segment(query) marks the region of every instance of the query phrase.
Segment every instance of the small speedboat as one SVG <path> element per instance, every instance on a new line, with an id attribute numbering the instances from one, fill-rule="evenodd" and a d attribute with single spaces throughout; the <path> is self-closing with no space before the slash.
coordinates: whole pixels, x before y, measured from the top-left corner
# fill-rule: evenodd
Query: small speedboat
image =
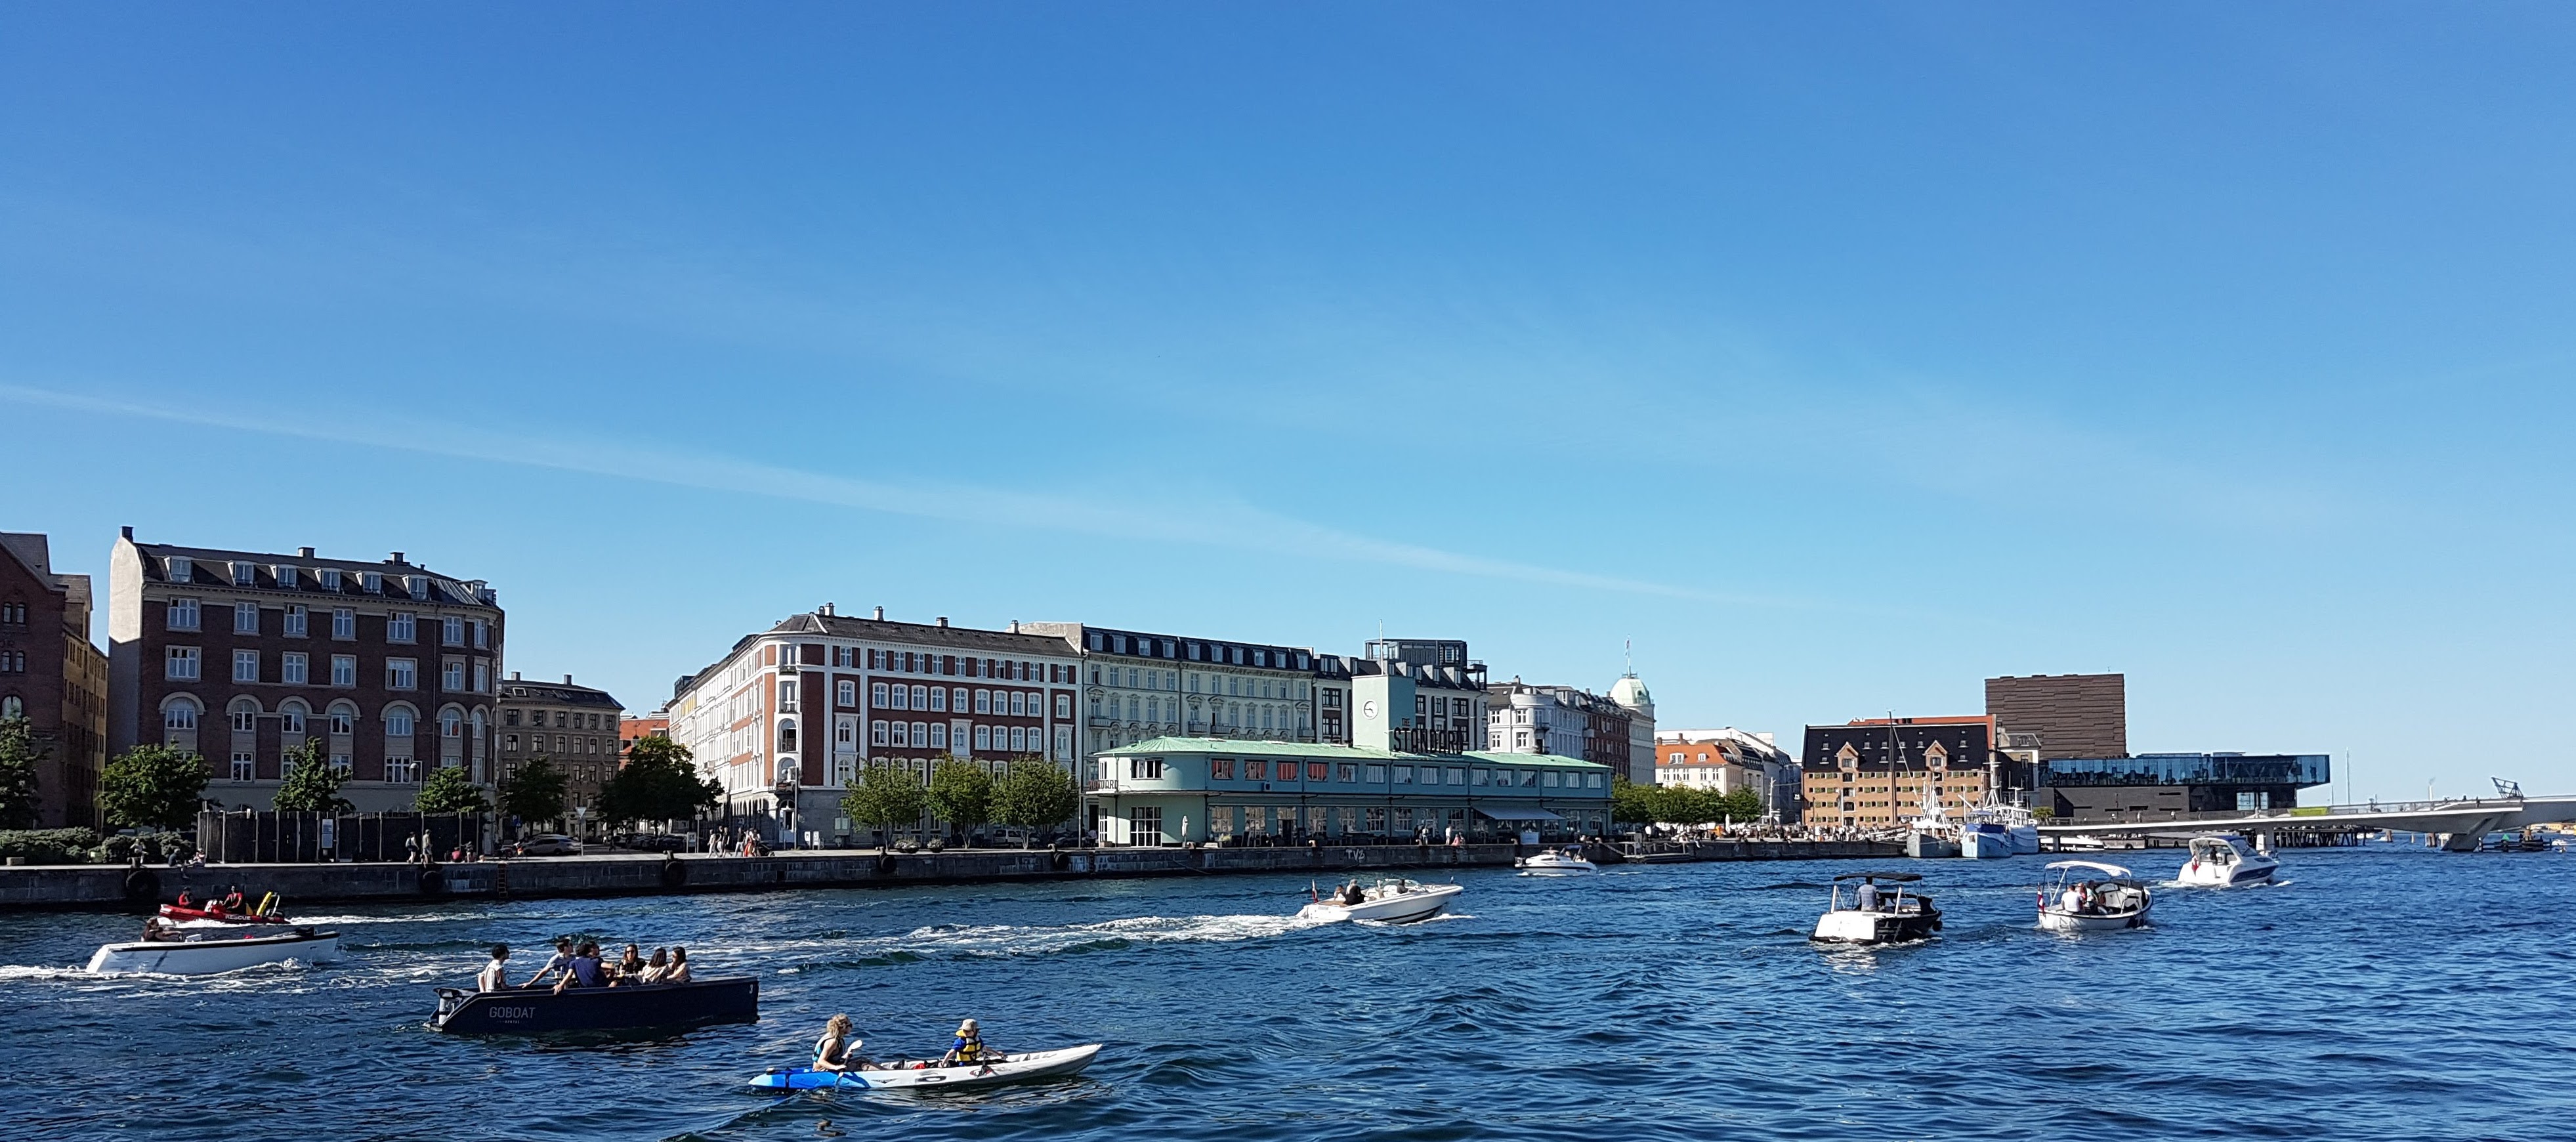
<path id="1" fill-rule="evenodd" d="M 1827 913 L 1822 914 L 1810 939 L 1816 942 L 1867 945 L 1886 945 L 1927 939 L 1942 929 L 1942 916 L 1929 897 L 1907 889 L 1922 878 L 1918 874 L 1899 872 L 1849 872 L 1835 876 Z M 1848 905 L 1841 895 L 1845 882 L 1858 881 Z"/>
<path id="2" fill-rule="evenodd" d="M 1443 910 L 1464 890 L 1457 884 L 1425 884 L 1402 878 L 1385 878 L 1362 891 L 1362 899 L 1346 904 L 1339 897 L 1320 899 L 1297 912 L 1297 919 L 1316 922 L 1356 920 L 1390 923 L 1404 923 L 1427 919 Z"/>
<path id="3" fill-rule="evenodd" d="M 751 1088 L 766 1091 L 839 1088 L 908 1089 L 976 1087 L 1069 1076 L 1084 1070 L 1103 1047 L 1099 1043 L 1069 1048 L 1005 1055 L 981 1063 L 943 1065 L 934 1060 L 891 1062 L 878 1069 L 833 1072 L 802 1068 L 775 1068 L 751 1079 Z"/>
<path id="4" fill-rule="evenodd" d="M 1570 847 L 1562 850 L 1550 849 L 1516 860 L 1515 864 L 1525 876 L 1570 876 L 1597 872 L 1597 866 L 1585 857 L 1581 849 Z"/>
<path id="5" fill-rule="evenodd" d="M 486 993 L 440 987 L 438 1008 L 429 1025 L 435 1030 L 457 1034 L 529 1035 L 573 1031 L 616 1031 L 676 1028 L 758 1020 L 759 981 L 752 977 L 720 977 L 673 984 L 649 983 L 609 987 L 569 988 L 557 994 L 551 987 L 510 988 Z"/>
<path id="6" fill-rule="evenodd" d="M 2189 843 L 2190 858 L 2177 873 L 2176 881 L 2185 886 L 2222 887 L 2272 882 L 2280 863 L 2269 855 L 2246 845 L 2235 835 L 2209 835 L 2193 838 Z"/>
<path id="7" fill-rule="evenodd" d="M 2039 928 L 2050 931 L 2071 932 L 2144 928 L 2153 903 L 2152 891 L 2132 877 L 2128 868 L 2089 861 L 2071 860 L 2050 863 L 2046 869 L 2057 873 L 2054 883 L 2041 888 L 2037 903 Z"/>
<path id="8" fill-rule="evenodd" d="M 239 937 L 114 943 L 100 946 L 87 965 L 92 973 L 153 973 L 187 975 L 215 974 L 263 964 L 292 961 L 314 964 L 336 960 L 338 932 L 318 932 L 306 926 L 280 934 L 259 934 Z"/>

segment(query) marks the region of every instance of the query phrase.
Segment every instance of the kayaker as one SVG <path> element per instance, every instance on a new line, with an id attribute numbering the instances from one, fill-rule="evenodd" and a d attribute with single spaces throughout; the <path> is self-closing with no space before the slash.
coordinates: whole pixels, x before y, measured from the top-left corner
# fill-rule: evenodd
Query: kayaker
<path id="1" fill-rule="evenodd" d="M 497 944 L 492 947 L 489 961 L 477 976 L 477 990 L 483 992 L 507 990 L 505 963 L 511 953 L 506 945 Z"/>
<path id="2" fill-rule="evenodd" d="M 847 1014 L 835 1014 L 828 1021 L 823 1035 L 816 1041 L 813 1069 L 834 1072 L 877 1069 L 872 1063 L 855 1054 L 864 1042 L 853 1037 L 853 1025 Z"/>
<path id="3" fill-rule="evenodd" d="M 942 1058 L 943 1065 L 968 1065 L 984 1062 L 991 1053 L 981 1040 L 977 1020 L 968 1017 L 961 1022 L 951 1047 Z"/>

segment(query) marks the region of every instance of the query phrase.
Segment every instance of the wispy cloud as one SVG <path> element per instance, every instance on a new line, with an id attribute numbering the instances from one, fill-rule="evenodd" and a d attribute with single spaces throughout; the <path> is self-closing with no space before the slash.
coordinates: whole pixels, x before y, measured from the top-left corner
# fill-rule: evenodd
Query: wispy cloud
<path id="1" fill-rule="evenodd" d="M 339 417 L 328 428 L 244 417 L 141 400 L 0 383 L 0 400 L 76 413 L 192 425 L 353 446 L 399 450 L 461 460 L 565 471 L 703 490 L 749 494 L 899 516 L 1021 527 L 1039 527 L 1125 540 L 1176 542 L 1352 561 L 1539 584 L 1747 606 L 1790 607 L 1810 605 L 1800 600 L 1725 593 L 1488 558 L 1366 536 L 1282 515 L 1240 502 L 1208 501 L 1188 510 L 1145 513 L 1069 497 L 957 485 L 883 483 L 724 457 L 557 437 L 538 437 L 403 418 L 398 430 L 357 427 L 396 422 L 384 417 Z"/>

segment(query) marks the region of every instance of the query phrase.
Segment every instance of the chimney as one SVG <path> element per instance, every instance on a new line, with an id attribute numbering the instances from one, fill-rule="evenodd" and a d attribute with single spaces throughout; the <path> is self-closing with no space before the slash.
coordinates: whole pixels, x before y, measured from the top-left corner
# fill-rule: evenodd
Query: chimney
<path id="1" fill-rule="evenodd" d="M 948 617 L 944 616 L 936 617 L 936 625 L 941 628 L 945 628 L 950 625 Z"/>
<path id="2" fill-rule="evenodd" d="M 388 562 L 397 565 L 403 565 L 405 562 L 405 553 L 401 551 L 392 551 Z"/>
<path id="3" fill-rule="evenodd" d="M 129 542 L 133 540 L 133 527 L 129 525 L 121 527 L 121 534 L 123 539 Z"/>
<path id="4" fill-rule="evenodd" d="M 568 674 L 563 675 L 563 683 L 567 685 L 573 684 L 574 678 L 572 674 L 566 673 Z"/>
<path id="5" fill-rule="evenodd" d="M 299 558 L 310 559 L 315 556 L 316 549 L 311 546 L 298 547 L 298 552 Z"/>
<path id="6" fill-rule="evenodd" d="M 834 604 L 830 602 L 826 602 L 819 607 L 817 613 L 822 616 L 827 617 L 835 617 L 835 608 Z"/>
<path id="7" fill-rule="evenodd" d="M 874 619 L 882 622 L 885 618 L 885 609 L 882 605 L 874 607 Z"/>
<path id="8" fill-rule="evenodd" d="M 510 680 L 515 681 L 522 681 L 522 673 L 519 671 L 512 671 L 510 674 Z"/>

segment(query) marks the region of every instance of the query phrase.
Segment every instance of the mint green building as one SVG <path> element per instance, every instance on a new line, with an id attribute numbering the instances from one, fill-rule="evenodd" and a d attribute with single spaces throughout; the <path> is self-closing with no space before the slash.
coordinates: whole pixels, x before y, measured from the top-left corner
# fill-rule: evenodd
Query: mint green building
<path id="1" fill-rule="evenodd" d="M 1084 763 L 1084 824 L 1104 843 L 1146 845 L 1201 843 L 1409 843 L 1426 834 L 1437 844 L 1454 836 L 1484 842 L 1555 841 L 1604 834 L 1608 825 L 1612 770 L 1601 764 L 1546 754 L 1494 753 L 1420 753 L 1368 747 L 1160 736 L 1114 749 Z"/>

